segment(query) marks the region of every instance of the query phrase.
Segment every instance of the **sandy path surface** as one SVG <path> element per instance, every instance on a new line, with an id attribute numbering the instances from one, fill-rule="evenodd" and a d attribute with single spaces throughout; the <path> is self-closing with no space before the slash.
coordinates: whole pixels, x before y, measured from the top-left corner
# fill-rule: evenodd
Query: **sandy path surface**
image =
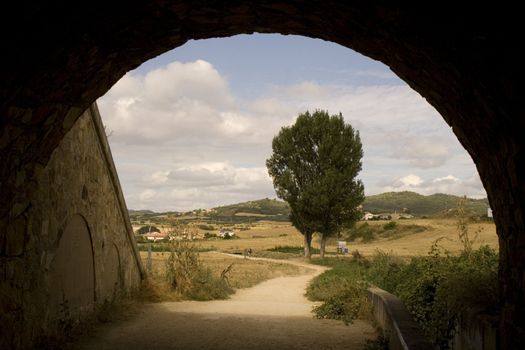
<path id="1" fill-rule="evenodd" d="M 168 302 L 146 305 L 139 315 L 130 320 L 111 325 L 99 331 L 93 338 L 83 340 L 75 349 L 235 349 L 361 349 L 366 339 L 373 339 L 377 336 L 375 331 L 370 324 L 358 320 L 348 327 L 339 321 L 314 319 L 310 311 L 315 304 L 304 297 L 306 287 L 311 279 L 324 271 L 324 267 L 291 261 L 284 261 L 297 265 L 310 268 L 310 273 L 294 277 L 282 277 L 269 280 L 250 288 L 238 290 L 230 299 L 206 302 L 187 301 L 183 302 Z"/>

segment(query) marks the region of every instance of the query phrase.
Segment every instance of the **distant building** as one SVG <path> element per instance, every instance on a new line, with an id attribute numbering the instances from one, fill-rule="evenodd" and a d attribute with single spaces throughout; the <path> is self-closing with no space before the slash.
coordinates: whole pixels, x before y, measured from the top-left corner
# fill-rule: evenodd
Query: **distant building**
<path id="1" fill-rule="evenodd" d="M 144 237 L 149 240 L 155 242 L 163 240 L 168 238 L 168 234 L 167 233 L 155 232 L 152 232 L 145 234 Z"/>
<path id="2" fill-rule="evenodd" d="M 369 212 L 365 212 L 361 220 L 368 221 L 368 220 L 372 220 L 374 218 L 374 214 L 373 214 Z"/>
<path id="3" fill-rule="evenodd" d="M 219 237 L 223 238 L 227 237 L 225 236 L 231 237 L 235 236 L 235 233 L 233 231 L 229 230 L 221 230 L 218 235 Z"/>

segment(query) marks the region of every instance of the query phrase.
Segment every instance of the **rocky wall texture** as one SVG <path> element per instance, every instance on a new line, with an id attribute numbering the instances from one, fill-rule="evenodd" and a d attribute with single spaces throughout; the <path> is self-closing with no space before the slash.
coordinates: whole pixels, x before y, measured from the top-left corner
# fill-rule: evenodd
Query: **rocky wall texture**
<path id="1" fill-rule="evenodd" d="M 28 349 L 47 337 L 62 332 L 64 327 L 92 313 L 97 306 L 137 289 L 140 285 L 142 267 L 138 257 L 127 213 L 96 106 L 91 106 L 77 121 L 52 154 L 47 166 L 37 168 L 35 176 L 37 185 L 24 212 L 7 228 L 5 241 L 1 251 L 0 320 L 1 328 L 0 349 Z"/>

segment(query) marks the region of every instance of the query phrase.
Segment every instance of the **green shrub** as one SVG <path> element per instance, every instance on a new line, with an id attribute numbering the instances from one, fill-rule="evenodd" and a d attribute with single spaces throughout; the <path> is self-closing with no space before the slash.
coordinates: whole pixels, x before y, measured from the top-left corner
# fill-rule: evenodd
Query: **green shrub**
<path id="1" fill-rule="evenodd" d="M 195 300 L 203 300 L 224 299 L 234 292 L 224 277 L 215 276 L 209 268 L 202 266 L 197 247 L 189 242 L 177 241 L 170 244 L 171 251 L 166 262 L 166 279 L 169 285 L 172 289 L 185 297 Z"/>
<path id="2" fill-rule="evenodd" d="M 373 228 L 367 223 L 364 223 L 359 226 L 357 226 L 353 229 L 350 232 L 350 236 L 349 234 L 348 238 L 350 241 L 354 241 L 357 239 L 361 238 L 363 243 L 364 242 L 366 243 L 372 241 L 375 237 Z"/>
<path id="3" fill-rule="evenodd" d="M 216 238 L 217 238 L 217 234 L 208 232 L 205 232 L 204 237 L 205 239 Z"/>
<path id="4" fill-rule="evenodd" d="M 362 310 L 357 311 L 357 305 L 366 305 L 366 297 L 365 290 L 368 284 L 375 285 L 392 293 L 400 298 L 428 338 L 441 349 L 447 349 L 454 332 L 459 314 L 467 309 L 473 309 L 479 312 L 495 315 L 499 304 L 497 279 L 498 265 L 498 253 L 487 245 L 475 250 L 464 252 L 458 256 L 451 256 L 435 243 L 427 256 L 413 257 L 408 262 L 397 256 L 378 251 L 371 260 L 363 259 L 357 252 L 354 260 L 341 260 L 337 259 L 313 260 L 315 263 L 333 268 L 313 279 L 307 289 L 308 299 L 323 301 L 322 305 L 314 309 L 315 317 L 339 319 L 348 322 L 357 317 L 366 313 Z"/>
<path id="5" fill-rule="evenodd" d="M 442 349 L 447 349 L 454 332 L 458 316 L 463 310 L 471 308 L 485 313 L 494 314 L 499 303 L 497 285 L 498 255 L 494 250 L 486 246 L 470 252 L 465 252 L 458 256 L 450 256 L 435 244 L 427 256 L 415 257 L 408 262 L 404 262 L 400 259 L 381 252 L 375 256 L 367 273 L 367 279 L 372 283 L 398 296 L 404 303 L 407 308 L 426 335 L 433 343 Z"/>
<path id="6" fill-rule="evenodd" d="M 219 299 L 227 299 L 234 291 L 228 284 L 228 282 L 223 278 L 214 275 L 210 269 L 201 267 L 193 277 L 192 280 L 192 287 L 187 294 L 192 300 L 196 300 L 203 301 Z"/>
<path id="7" fill-rule="evenodd" d="M 157 227 L 149 225 L 148 226 L 144 226 L 140 228 L 137 230 L 137 234 L 143 235 L 151 232 L 160 232 L 160 231 Z"/>
<path id="8" fill-rule="evenodd" d="M 276 252 L 286 253 L 299 254 L 303 254 L 304 252 L 304 247 L 300 246 L 287 246 L 289 245 L 281 246 L 279 245 L 272 248 L 267 249 L 267 251 Z M 319 254 L 320 250 L 317 248 L 311 247 L 310 250 L 312 254 Z"/>
<path id="9" fill-rule="evenodd" d="M 362 317 L 367 314 L 369 305 L 366 294 L 366 289 L 368 285 L 363 279 L 363 268 L 359 263 L 347 260 L 329 259 L 320 260 L 314 259 L 313 262 L 323 265 L 332 267 L 332 269 L 327 271 L 313 279 L 307 288 L 306 296 L 311 300 L 323 301 L 323 304 L 312 309 L 316 318 L 327 318 L 341 320 L 348 324 L 358 317 Z"/>
<path id="10" fill-rule="evenodd" d="M 149 240 L 145 237 L 141 235 L 135 235 L 135 241 L 138 243 L 147 243 L 148 241 Z"/>
<path id="11" fill-rule="evenodd" d="M 151 244 L 151 251 L 154 252 L 169 252 L 172 250 L 171 245 L 172 243 L 168 242 L 154 243 L 150 243 L 150 241 L 145 241 L 148 243 L 141 243 L 137 242 L 138 250 L 141 251 L 148 251 L 149 247 L 148 249 L 149 244 Z M 196 245 L 195 249 L 199 252 L 204 252 L 214 250 L 214 248 L 210 247 L 197 247 Z M 190 243 L 187 241 L 179 241 L 181 242 Z"/>
<path id="12" fill-rule="evenodd" d="M 383 229 L 386 230 L 392 230 L 396 228 L 397 227 L 397 223 L 395 221 L 391 221 L 389 222 L 384 225 L 383 224 Z"/>

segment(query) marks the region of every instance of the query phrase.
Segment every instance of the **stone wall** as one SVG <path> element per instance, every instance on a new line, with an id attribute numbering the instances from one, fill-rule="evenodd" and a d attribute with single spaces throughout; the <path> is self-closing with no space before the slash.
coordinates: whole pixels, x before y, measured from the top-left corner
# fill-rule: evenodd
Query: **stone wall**
<path id="1" fill-rule="evenodd" d="M 378 325 L 382 330 L 383 334 L 388 340 L 388 349 L 393 350 L 427 350 L 436 348 L 423 336 L 422 332 L 405 307 L 401 300 L 392 294 L 381 289 L 373 287 L 368 289 L 368 297 L 372 304 L 374 318 Z"/>
<path id="2" fill-rule="evenodd" d="M 0 326 L 0 349 L 28 348 L 45 337 L 60 333 L 63 326 L 76 321 L 93 312 L 97 306 L 129 292 L 139 287 L 143 270 L 133 238 L 127 211 L 97 108 L 94 104 L 80 118 L 54 151 L 47 165 L 37 167 L 36 188 L 28 206 L 16 220 L 7 227 L 5 238 L 0 246 Z"/>

